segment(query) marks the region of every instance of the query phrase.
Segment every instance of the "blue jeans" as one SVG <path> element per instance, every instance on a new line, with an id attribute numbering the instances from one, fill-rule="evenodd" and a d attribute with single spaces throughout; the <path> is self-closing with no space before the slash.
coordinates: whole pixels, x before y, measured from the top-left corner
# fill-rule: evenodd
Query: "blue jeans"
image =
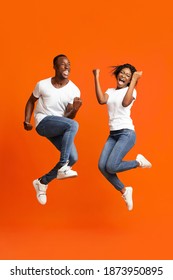
<path id="1" fill-rule="evenodd" d="M 120 129 L 122 130 L 111 131 L 106 143 L 101 154 L 99 161 L 99 166 L 98 164 L 99 169 L 104 176 L 117 190 L 121 191 L 124 187 L 123 183 L 120 181 L 116 173 L 121 172 L 135 168 L 138 166 L 138 162 L 135 160 L 127 161 L 123 161 L 123 159 L 128 152 L 134 145 L 136 140 L 136 136 L 135 131 L 128 129 Z"/>
<path id="2" fill-rule="evenodd" d="M 57 177 L 57 172 L 59 168 L 61 168 L 69 159 L 69 165 L 71 166 L 77 161 L 78 157 L 77 151 L 75 146 L 74 143 L 74 138 L 78 130 L 78 123 L 74 120 L 68 118 L 55 116 L 46 116 L 38 125 L 36 128 L 37 133 L 42 136 L 46 137 L 60 152 L 60 159 L 56 165 L 46 174 L 39 179 L 41 179 L 41 183 L 46 184 L 47 184 L 51 181 Z"/>

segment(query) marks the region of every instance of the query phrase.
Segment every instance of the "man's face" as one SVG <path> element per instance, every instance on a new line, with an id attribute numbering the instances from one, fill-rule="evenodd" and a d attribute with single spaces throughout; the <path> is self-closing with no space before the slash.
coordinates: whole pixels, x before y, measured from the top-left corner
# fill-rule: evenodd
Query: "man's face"
<path id="1" fill-rule="evenodd" d="M 64 57 L 59 57 L 55 64 L 54 68 L 56 72 L 56 74 L 59 78 L 63 79 L 67 79 L 70 73 L 70 60 L 69 62 L 68 58 Z"/>

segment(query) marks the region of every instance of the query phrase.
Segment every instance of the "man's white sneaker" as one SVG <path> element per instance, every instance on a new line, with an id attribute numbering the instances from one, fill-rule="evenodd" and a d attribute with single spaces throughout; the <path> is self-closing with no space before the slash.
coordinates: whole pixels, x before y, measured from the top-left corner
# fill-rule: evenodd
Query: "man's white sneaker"
<path id="1" fill-rule="evenodd" d="M 126 203 L 128 209 L 130 212 L 133 208 L 133 201 L 132 197 L 133 189 L 132 187 L 126 187 L 126 191 L 125 192 L 122 196 Z"/>
<path id="2" fill-rule="evenodd" d="M 143 155 L 139 154 L 138 154 L 136 158 L 136 161 L 138 161 L 140 166 L 140 167 L 145 168 L 151 168 L 152 166 L 152 165 Z"/>
<path id="3" fill-rule="evenodd" d="M 77 172 L 72 170 L 70 166 L 68 166 L 68 161 L 66 164 L 59 169 L 57 175 L 57 179 L 64 179 L 72 177 L 74 177 L 78 176 Z"/>
<path id="4" fill-rule="evenodd" d="M 48 187 L 48 185 L 41 184 L 39 180 L 37 179 L 33 181 L 33 185 L 36 191 L 37 201 L 38 199 L 39 203 L 43 205 L 46 204 L 47 200 L 46 191 Z"/>

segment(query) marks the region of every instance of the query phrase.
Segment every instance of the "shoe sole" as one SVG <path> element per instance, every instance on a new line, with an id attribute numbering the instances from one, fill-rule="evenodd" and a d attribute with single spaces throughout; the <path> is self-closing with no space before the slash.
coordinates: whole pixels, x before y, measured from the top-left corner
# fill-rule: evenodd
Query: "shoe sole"
<path id="1" fill-rule="evenodd" d="M 72 175 L 70 176 L 62 177 L 58 177 L 57 175 L 57 178 L 58 180 L 62 180 L 70 178 L 74 178 L 78 176 L 79 175 Z"/>
<path id="2" fill-rule="evenodd" d="M 131 193 L 132 201 L 132 205 L 130 209 L 128 207 L 128 211 L 132 211 L 133 209 L 133 188 L 131 186 Z"/>
<path id="3" fill-rule="evenodd" d="M 46 202 L 44 202 L 44 203 L 39 200 L 39 197 L 42 195 L 38 195 L 37 182 L 33 181 L 33 185 L 36 192 L 36 196 L 37 200 L 41 205 L 45 205 L 47 203 L 47 199 Z"/>
<path id="4" fill-rule="evenodd" d="M 132 211 L 133 209 L 133 188 L 131 187 L 130 186 L 131 190 L 130 188 L 132 200 L 132 204 L 130 208 L 130 210 L 127 203 L 125 200 L 128 211 Z"/>

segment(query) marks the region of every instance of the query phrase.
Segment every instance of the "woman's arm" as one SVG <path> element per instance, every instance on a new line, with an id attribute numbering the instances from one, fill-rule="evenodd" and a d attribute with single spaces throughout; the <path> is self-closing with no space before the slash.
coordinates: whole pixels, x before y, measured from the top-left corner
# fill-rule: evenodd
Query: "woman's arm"
<path id="1" fill-rule="evenodd" d="M 31 117 L 34 109 L 35 102 L 39 99 L 35 97 L 34 96 L 32 93 L 26 104 L 25 109 L 25 113 L 24 128 L 26 130 L 30 130 L 34 127 L 30 124 Z"/>
<path id="2" fill-rule="evenodd" d="M 108 94 L 104 93 L 103 93 L 101 88 L 99 79 L 100 69 L 94 69 L 93 71 L 94 77 L 95 89 L 96 95 L 98 102 L 98 103 L 102 105 L 107 103 L 108 98 Z"/>
<path id="3" fill-rule="evenodd" d="M 136 72 L 138 71 L 134 72 L 132 78 L 128 89 L 126 95 L 125 95 L 123 100 L 122 102 L 122 106 L 125 107 L 129 106 L 133 100 L 134 99 L 133 95 L 133 91 L 139 78 L 142 76 L 142 71 Z"/>

